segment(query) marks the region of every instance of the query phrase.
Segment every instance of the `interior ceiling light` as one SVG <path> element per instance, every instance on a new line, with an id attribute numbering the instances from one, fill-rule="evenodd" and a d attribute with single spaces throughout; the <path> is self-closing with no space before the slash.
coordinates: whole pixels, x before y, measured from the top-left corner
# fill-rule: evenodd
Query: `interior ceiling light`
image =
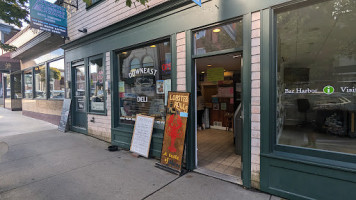
<path id="1" fill-rule="evenodd" d="M 156 46 L 157 45 L 152 45 L 149 47 L 155 48 Z"/>
<path id="2" fill-rule="evenodd" d="M 126 52 L 122 52 L 122 54 L 126 55 L 128 53 Z"/>
<path id="3" fill-rule="evenodd" d="M 222 30 L 218 28 L 212 30 L 214 31 L 212 32 L 217 33 L 221 31 Z"/>

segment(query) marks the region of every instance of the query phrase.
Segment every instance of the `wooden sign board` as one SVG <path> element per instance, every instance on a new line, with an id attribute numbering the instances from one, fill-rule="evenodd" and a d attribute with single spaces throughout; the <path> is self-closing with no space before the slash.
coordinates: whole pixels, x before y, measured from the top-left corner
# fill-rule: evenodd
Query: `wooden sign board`
<path id="1" fill-rule="evenodd" d="M 189 99 L 190 93 L 182 92 L 169 92 L 168 94 L 167 111 L 164 134 L 162 150 L 161 155 L 160 165 L 167 167 L 176 171 L 180 173 L 182 168 L 182 163 L 184 148 L 184 144 L 187 124 L 189 107 Z"/>
<path id="2" fill-rule="evenodd" d="M 142 115 L 136 115 L 135 125 L 133 135 L 132 137 L 130 151 L 138 154 L 147 158 L 148 158 L 151 141 L 154 122 L 155 118 L 153 117 L 146 116 Z"/>
<path id="3" fill-rule="evenodd" d="M 62 132 L 66 132 L 68 129 L 67 127 L 68 119 L 70 111 L 71 103 L 71 99 L 64 99 L 63 102 L 62 110 L 61 114 L 61 118 L 58 126 L 58 130 Z"/>

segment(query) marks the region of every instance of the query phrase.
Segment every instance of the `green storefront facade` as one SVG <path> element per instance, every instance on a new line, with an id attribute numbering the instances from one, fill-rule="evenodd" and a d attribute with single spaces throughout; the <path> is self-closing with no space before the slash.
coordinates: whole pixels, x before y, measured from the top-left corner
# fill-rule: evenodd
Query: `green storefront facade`
<path id="1" fill-rule="evenodd" d="M 251 34 L 253 27 L 252 13 L 260 13 L 260 83 L 258 87 L 260 94 L 260 119 L 258 124 L 260 138 L 259 159 L 259 178 L 260 190 L 289 199 L 355 199 L 356 175 L 356 157 L 351 151 L 335 147 L 328 149 L 330 145 L 317 142 L 333 142 L 329 137 L 316 140 L 320 134 L 316 133 L 309 134 L 304 133 L 318 128 L 327 129 L 329 134 L 344 127 L 345 133 L 337 143 L 342 145 L 352 139 L 353 121 L 353 94 L 338 92 L 338 99 L 348 98 L 348 107 L 337 108 L 323 107 L 313 107 L 315 99 L 321 98 L 323 88 L 319 89 L 319 85 L 336 84 L 347 83 L 347 85 L 337 85 L 346 91 L 346 87 L 353 89 L 353 74 L 347 80 L 330 82 L 322 80 L 314 73 L 312 68 L 319 63 L 305 67 L 306 63 L 291 65 L 293 58 L 295 63 L 306 62 L 326 55 L 323 46 L 312 48 L 303 46 L 312 46 L 320 41 L 320 34 L 329 24 L 317 27 L 300 28 L 317 17 L 316 15 L 305 18 L 298 10 L 312 7 L 316 13 L 324 13 L 325 4 L 334 5 L 330 20 L 337 20 L 330 27 L 352 27 L 351 22 L 355 21 L 354 6 L 353 1 L 293 1 L 281 0 L 267 1 L 259 0 L 253 1 L 219 0 L 203 1 L 202 8 L 187 0 L 177 0 L 163 3 L 134 16 L 70 42 L 64 45 L 67 74 L 71 72 L 72 84 L 69 80 L 68 88 L 73 87 L 76 76 L 72 69 L 83 65 L 88 72 L 89 59 L 99 56 L 103 57 L 103 62 L 109 63 L 110 81 L 104 81 L 111 104 L 105 103 L 105 112 L 96 114 L 111 117 L 111 143 L 125 149 L 130 149 L 133 125 L 120 122 L 120 107 L 121 101 L 119 79 L 122 73 L 120 55 L 126 52 L 165 42 L 170 43 L 171 67 L 172 71 L 170 75 L 172 91 L 178 91 L 177 55 L 177 35 L 183 32 L 185 36 L 185 92 L 196 93 L 194 60 L 205 56 L 222 55 L 234 52 L 242 52 L 244 59 L 242 72 L 242 106 L 243 110 L 242 181 L 244 186 L 251 187 L 251 168 L 253 160 L 251 154 L 251 135 L 253 128 L 251 105 L 252 50 Z M 194 35 L 196 31 L 237 20 L 242 20 L 243 38 L 242 47 L 198 55 L 194 54 Z M 185 168 L 192 171 L 197 167 L 196 152 L 195 117 L 190 117 L 187 126 Z M 348 65 L 335 64 L 338 74 L 352 74 L 354 49 L 340 44 L 340 51 L 349 51 L 347 58 L 333 55 Z M 154 129 L 149 156 L 159 158 L 162 145 L 163 129 Z M 297 120 L 290 117 L 294 115 L 290 102 L 304 102 L 309 99 L 308 108 L 303 110 L 296 105 L 301 116 Z M 294 40 L 287 39 L 300 31 L 308 32 L 302 38 L 311 38 L 303 43 L 301 38 Z M 191 95 L 189 116 L 194 116 L 196 102 L 195 95 Z M 305 57 L 288 47 L 289 44 L 294 44 L 293 49 L 305 50 Z M 86 110 L 89 114 L 89 96 L 85 96 Z M 85 125 L 82 129 L 72 128 L 72 130 L 87 133 Z M 289 96 L 288 91 L 293 87 L 297 92 Z M 334 30 L 322 33 L 333 37 Z M 308 141 L 307 145 L 294 141 Z M 71 92 L 73 97 L 80 93 Z M 343 19 L 346 12 L 348 20 Z M 347 30 L 350 36 L 353 30 Z M 338 124 L 331 128 L 332 123 Z M 336 52 L 326 52 L 330 55 Z M 295 21 L 298 17 L 303 20 Z M 279 38 L 277 34 L 285 36 Z M 318 52 L 315 56 L 312 51 Z M 324 41 L 329 41 L 327 36 Z M 323 120 L 318 116 L 324 116 Z M 318 26 L 317 22 L 312 25 Z M 340 21 L 344 22 L 339 26 Z"/>

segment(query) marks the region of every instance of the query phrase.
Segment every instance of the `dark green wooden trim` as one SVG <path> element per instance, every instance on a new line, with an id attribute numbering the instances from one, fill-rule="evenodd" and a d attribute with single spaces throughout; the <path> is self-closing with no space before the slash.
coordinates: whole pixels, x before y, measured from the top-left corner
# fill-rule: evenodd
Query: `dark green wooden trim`
<path id="1" fill-rule="evenodd" d="M 270 34 L 271 30 L 271 21 L 272 9 L 267 9 L 262 11 L 261 16 L 261 62 L 260 66 L 261 72 L 261 109 L 261 128 L 260 126 L 261 140 L 260 144 L 261 148 L 261 154 L 267 154 L 273 152 L 273 140 L 271 135 L 275 133 L 270 131 L 272 125 L 271 114 L 272 110 L 271 103 L 271 98 L 270 94 L 271 90 L 271 68 L 273 68 L 270 63 L 271 57 L 271 38 Z M 269 173 L 267 169 L 269 163 L 264 161 L 261 156 L 260 184 L 261 190 L 265 191 L 268 190 L 269 182 Z"/>
<path id="2" fill-rule="evenodd" d="M 109 34 L 118 31 L 122 32 L 121 31 L 122 29 L 126 29 L 131 26 L 138 26 L 142 24 L 142 22 L 148 19 L 152 20 L 158 15 L 166 13 L 166 11 L 178 8 L 184 5 L 191 4 L 191 0 L 176 0 L 174 1 L 170 1 L 156 6 L 148 10 L 142 12 L 134 16 L 127 19 L 121 21 L 115 24 L 111 25 L 104 29 L 102 29 L 93 33 L 88 33 L 86 36 L 68 43 L 61 46 L 61 48 L 65 49 L 69 49 L 74 47 L 84 42 L 87 42 L 91 40 L 96 39 L 106 34 Z"/>
<path id="3" fill-rule="evenodd" d="M 273 145 L 274 143 L 271 136 L 273 132 L 271 132 L 272 121 L 271 118 L 272 107 L 271 102 L 272 82 L 271 72 L 274 68 L 271 64 L 271 34 L 270 36 L 271 28 L 271 21 L 272 9 L 267 9 L 262 11 L 261 18 L 261 67 L 260 65 L 261 73 L 261 153 L 269 153 L 273 151 Z"/>
<path id="4" fill-rule="evenodd" d="M 214 1 L 207 1 L 202 8 L 189 1 L 177 0 L 175 1 L 168 1 L 145 11 L 144 12 L 112 25 L 93 33 L 89 33 L 85 36 L 64 45 L 63 47 L 66 51 L 66 57 L 67 61 L 72 61 L 78 58 L 86 57 L 100 53 L 118 49 L 124 48 L 133 44 L 138 44 L 158 38 L 187 30 L 195 29 L 212 24 L 227 20 L 235 19 L 242 16 L 247 13 L 261 9 L 261 7 L 267 7 L 288 1 L 286 0 L 274 0 L 273 2 L 261 0 L 241 2 L 239 1 L 224 1 L 220 0 Z"/>
<path id="5" fill-rule="evenodd" d="M 196 145 L 195 114 L 195 78 L 195 69 L 194 62 L 192 56 L 192 52 L 193 47 L 192 43 L 193 37 L 192 31 L 187 31 L 185 32 L 186 36 L 186 88 L 187 92 L 190 92 L 189 113 L 188 123 L 186 135 L 186 166 L 188 170 L 192 170 L 196 168 Z"/>
<path id="6" fill-rule="evenodd" d="M 86 129 L 78 127 L 72 125 L 71 128 L 72 131 L 84 134 L 88 134 L 87 129 L 86 127 Z"/>
<path id="7" fill-rule="evenodd" d="M 113 128 L 117 126 L 118 119 L 118 116 L 116 116 L 116 112 L 117 114 L 119 110 L 119 101 L 117 93 L 118 89 L 118 66 L 118 62 L 117 53 L 116 55 L 115 51 L 110 51 L 110 78 L 111 85 L 110 83 L 111 93 L 111 128 Z M 113 131 L 111 131 L 111 140 L 113 140 Z"/>
<path id="8" fill-rule="evenodd" d="M 86 81 L 85 88 L 86 86 L 86 93 L 85 97 L 86 99 L 88 95 L 87 88 L 87 75 L 86 77 L 87 71 L 87 65 L 88 59 L 86 58 L 84 59 L 82 59 L 76 63 L 74 63 L 72 62 L 70 67 L 71 73 L 71 95 L 72 99 L 71 108 L 71 117 L 72 121 L 71 123 L 70 130 L 84 134 L 88 134 L 88 121 L 86 118 L 87 123 L 85 123 L 85 127 L 83 128 L 74 126 L 73 123 L 74 120 L 75 122 L 75 109 L 76 105 L 73 101 L 75 95 L 75 91 L 74 88 L 76 88 L 75 83 L 76 85 L 76 80 L 75 68 L 79 66 L 84 65 Z M 85 114 L 87 111 L 87 106 L 85 106 Z M 87 119 L 87 113 L 85 116 L 86 116 Z"/>
<path id="9" fill-rule="evenodd" d="M 354 189 L 356 186 L 356 175 L 354 170 L 336 168 L 325 163 L 324 165 L 317 164 L 312 161 L 311 162 L 295 158 L 291 158 L 287 155 L 278 155 L 274 152 L 269 154 L 261 154 L 261 163 L 264 167 L 264 171 L 266 171 L 266 175 L 268 178 L 268 187 L 262 189 L 263 191 L 289 199 L 356 199 L 356 192 Z"/>
<path id="10" fill-rule="evenodd" d="M 210 52 L 205 54 L 197 55 L 193 55 L 192 58 L 195 59 L 203 58 L 208 57 L 219 55 L 227 54 L 237 52 L 242 52 L 244 48 L 242 47 L 238 48 L 235 48 L 222 50 L 218 51 Z"/>
<path id="11" fill-rule="evenodd" d="M 172 87 L 176 87 L 176 74 L 174 71 L 176 63 L 175 59 L 176 55 L 172 55 L 176 53 L 176 36 L 175 35 L 171 36 L 167 36 L 163 37 L 143 43 L 137 44 L 131 46 L 116 50 L 111 51 L 111 78 L 112 82 L 111 87 L 112 95 L 111 120 L 111 143 L 125 149 L 130 149 L 131 139 L 133 132 L 134 124 L 128 124 L 120 123 L 120 104 L 119 106 L 120 99 L 118 94 L 119 90 L 118 86 L 119 76 L 121 66 L 117 54 L 123 51 L 145 47 L 154 44 L 170 41 L 171 49 L 171 59 L 172 71 L 171 73 Z M 150 157 L 154 157 L 158 158 L 160 157 L 163 140 L 164 130 L 153 128 L 152 139 L 150 150 Z"/>
<path id="12" fill-rule="evenodd" d="M 106 86 L 106 58 L 105 51 L 104 53 L 94 56 L 89 57 L 88 60 L 88 66 L 87 72 L 88 70 L 87 79 L 88 89 L 88 94 L 89 98 L 86 100 L 87 104 L 87 113 L 89 114 L 98 115 L 102 115 L 106 116 L 107 114 L 107 105 L 106 101 L 107 97 L 107 93 L 105 88 Z M 102 60 L 104 71 L 104 78 L 103 82 L 104 94 L 104 110 L 102 111 L 92 111 L 90 107 L 90 89 L 91 91 L 90 84 L 91 79 L 90 77 L 89 62 L 92 60 L 98 59 L 101 58 Z"/>
<path id="13" fill-rule="evenodd" d="M 330 169 L 343 171 L 347 172 L 356 173 L 356 164 L 354 163 L 347 163 L 340 161 L 333 160 L 329 159 L 317 158 L 318 162 L 316 162 L 316 158 L 312 156 L 308 156 L 297 154 L 290 153 L 286 152 L 279 152 L 275 151 L 274 153 L 266 154 L 261 154 L 262 157 L 275 159 L 288 161 L 293 162 L 306 164 L 311 165 L 322 168 L 326 168 Z"/>
<path id="14" fill-rule="evenodd" d="M 244 14 L 263 9 L 276 5 L 291 1 L 292 0 L 279 0 L 267 1 L 263 0 L 249 1 L 238 2 L 240 1 L 226 1 L 222 0 L 216 1 L 205 1 L 202 8 L 198 6 L 190 0 L 175 0 L 173 1 L 168 1 L 147 10 L 136 15 L 109 26 L 108 27 L 92 33 L 88 33 L 85 37 L 75 40 L 62 46 L 62 48 L 67 50 L 86 42 L 89 42 L 108 34 L 117 34 L 118 32 L 125 31 L 135 26 L 140 26 L 146 23 L 155 21 L 174 14 L 185 11 L 189 9 L 194 9 L 190 12 L 192 16 L 191 24 L 186 20 L 181 20 L 185 23 L 184 27 L 180 24 L 176 27 L 180 29 L 175 32 L 187 30 L 219 21 L 224 21 Z M 208 17 L 202 17 L 198 21 L 195 15 L 208 14 L 212 14 L 212 11 L 219 13 L 217 17 L 212 15 Z M 201 25 L 191 27 L 189 26 L 194 23 L 201 23 Z"/>
<path id="15" fill-rule="evenodd" d="M 172 91 L 176 91 L 177 89 L 177 55 L 177 45 L 176 43 L 177 39 L 176 34 L 172 34 L 171 37 L 170 41 L 171 47 L 171 89 Z"/>
<path id="16" fill-rule="evenodd" d="M 242 150 L 242 168 L 243 168 L 241 176 L 242 176 L 243 184 L 246 187 L 251 187 L 251 15 L 250 13 L 243 16 L 243 57 L 242 80 L 242 97 L 243 119 L 243 130 L 242 135 L 243 133 L 242 141 L 243 139 L 242 145 L 243 143 Z"/>
<path id="17" fill-rule="evenodd" d="M 85 90 L 86 91 L 85 94 L 85 99 L 86 97 L 85 101 L 86 105 L 85 108 L 85 112 L 88 113 L 89 109 L 88 101 L 89 97 L 89 93 L 91 92 L 88 91 L 89 87 L 88 75 L 89 73 L 88 74 L 89 58 L 87 57 L 85 58 L 84 59 L 84 68 L 86 80 L 84 81 L 86 81 L 85 86 L 86 87 Z"/>

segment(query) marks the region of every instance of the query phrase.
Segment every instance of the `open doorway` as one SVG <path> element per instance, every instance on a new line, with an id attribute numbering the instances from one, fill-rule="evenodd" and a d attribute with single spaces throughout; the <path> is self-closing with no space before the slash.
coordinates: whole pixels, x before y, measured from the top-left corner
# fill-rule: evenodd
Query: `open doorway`
<path id="1" fill-rule="evenodd" d="M 224 179 L 231 179 L 238 183 L 241 181 L 241 173 L 242 165 L 241 160 L 242 138 L 241 133 L 242 133 L 241 113 L 242 86 L 241 82 L 242 56 L 241 52 L 200 58 L 195 60 L 196 70 L 196 118 L 197 150 L 198 170 L 213 176 Z"/>

